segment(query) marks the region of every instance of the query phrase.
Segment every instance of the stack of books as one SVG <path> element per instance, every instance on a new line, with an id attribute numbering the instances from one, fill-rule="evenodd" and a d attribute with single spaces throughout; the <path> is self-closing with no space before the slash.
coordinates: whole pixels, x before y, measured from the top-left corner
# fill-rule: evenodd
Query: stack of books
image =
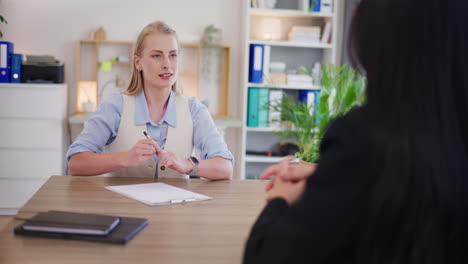
<path id="1" fill-rule="evenodd" d="M 311 43 L 319 43 L 321 40 L 321 28 L 318 26 L 293 26 L 291 30 L 288 35 L 288 40 L 292 42 Z"/>
<path id="2" fill-rule="evenodd" d="M 312 86 L 313 80 L 311 76 L 310 75 L 302 74 L 288 74 L 287 76 L 287 80 L 288 86 L 292 86 L 297 88 L 310 87 Z"/>
<path id="3" fill-rule="evenodd" d="M 268 84 L 277 85 L 284 85 L 287 83 L 286 76 L 286 63 L 282 62 L 270 62 L 269 67 L 269 73 L 267 82 Z"/>
<path id="4" fill-rule="evenodd" d="M 119 217 L 106 215 L 83 213 L 56 211 L 47 211 L 49 212 L 40 213 L 29 219 L 23 224 L 15 228 L 14 232 L 18 235 L 58 238 L 82 240 L 101 242 L 124 244 L 131 239 L 141 230 L 147 225 L 147 220 L 142 218 Z"/>

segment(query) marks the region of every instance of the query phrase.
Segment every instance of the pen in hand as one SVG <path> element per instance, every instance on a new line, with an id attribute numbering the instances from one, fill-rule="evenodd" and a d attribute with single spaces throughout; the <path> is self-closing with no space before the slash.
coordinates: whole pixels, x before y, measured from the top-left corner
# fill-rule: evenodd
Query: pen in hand
<path id="1" fill-rule="evenodd" d="M 149 139 L 151 139 L 148 135 L 146 131 L 143 131 L 144 136 Z M 165 165 L 161 166 L 161 170 L 165 170 L 165 166 L 163 166 Z M 156 154 L 159 154 L 160 151 L 158 150 L 156 150 Z"/>

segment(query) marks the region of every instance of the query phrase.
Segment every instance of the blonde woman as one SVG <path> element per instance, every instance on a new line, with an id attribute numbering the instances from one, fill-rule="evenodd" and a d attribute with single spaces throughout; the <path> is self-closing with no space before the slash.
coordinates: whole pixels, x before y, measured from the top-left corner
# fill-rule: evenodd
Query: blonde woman
<path id="1" fill-rule="evenodd" d="M 134 65 L 132 80 L 126 91 L 121 94 L 117 93 L 113 94 L 103 101 L 97 110 L 86 123 L 83 131 L 69 149 L 67 155 L 71 175 L 98 175 L 106 173 L 117 176 L 128 177 L 186 178 L 190 175 L 214 180 L 231 178 L 233 158 L 225 143 L 219 134 L 209 113 L 204 105 L 195 98 L 185 98 L 177 87 L 179 46 L 176 32 L 163 22 L 157 21 L 146 26 L 139 35 L 136 44 L 133 61 Z M 194 147 L 200 149 L 201 153 L 200 159 L 192 156 Z"/>

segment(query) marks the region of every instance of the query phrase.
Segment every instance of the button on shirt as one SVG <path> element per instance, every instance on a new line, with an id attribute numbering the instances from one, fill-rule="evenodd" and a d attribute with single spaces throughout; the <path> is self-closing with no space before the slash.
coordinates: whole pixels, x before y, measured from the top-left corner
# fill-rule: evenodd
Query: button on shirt
<path id="1" fill-rule="evenodd" d="M 97 110 L 92 114 L 90 119 L 85 124 L 84 129 L 81 133 L 69 148 L 66 156 L 68 161 L 75 154 L 88 151 L 98 153 L 103 153 L 104 146 L 113 142 L 117 135 L 123 108 L 123 96 L 119 93 L 113 93 L 102 102 Z M 197 99 L 193 97 L 188 99 L 193 126 L 193 133 L 192 144 L 201 151 L 200 159 L 208 159 L 217 156 L 225 158 L 233 162 L 234 160 L 223 139 L 219 134 L 217 129 L 206 107 Z M 164 149 L 169 125 L 173 127 L 177 126 L 175 94 L 171 91 L 169 101 L 164 116 L 157 124 L 152 121 L 149 112 L 144 92 L 143 91 L 136 96 L 135 107 L 135 125 L 146 125 L 147 133 L 151 138 L 159 143 L 162 149 Z M 153 157 L 156 163 L 158 163 L 158 159 L 155 154 Z"/>

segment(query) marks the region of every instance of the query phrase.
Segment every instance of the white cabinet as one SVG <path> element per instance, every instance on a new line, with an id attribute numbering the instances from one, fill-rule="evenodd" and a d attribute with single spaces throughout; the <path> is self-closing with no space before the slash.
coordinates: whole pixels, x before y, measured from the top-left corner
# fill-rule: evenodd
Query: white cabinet
<path id="1" fill-rule="evenodd" d="M 0 215 L 11 214 L 16 214 L 17 210 L 23 206 L 51 175 L 63 175 L 65 171 L 64 167 L 65 145 L 65 129 L 67 98 L 67 86 L 63 84 L 22 84 L 0 83 Z"/>

